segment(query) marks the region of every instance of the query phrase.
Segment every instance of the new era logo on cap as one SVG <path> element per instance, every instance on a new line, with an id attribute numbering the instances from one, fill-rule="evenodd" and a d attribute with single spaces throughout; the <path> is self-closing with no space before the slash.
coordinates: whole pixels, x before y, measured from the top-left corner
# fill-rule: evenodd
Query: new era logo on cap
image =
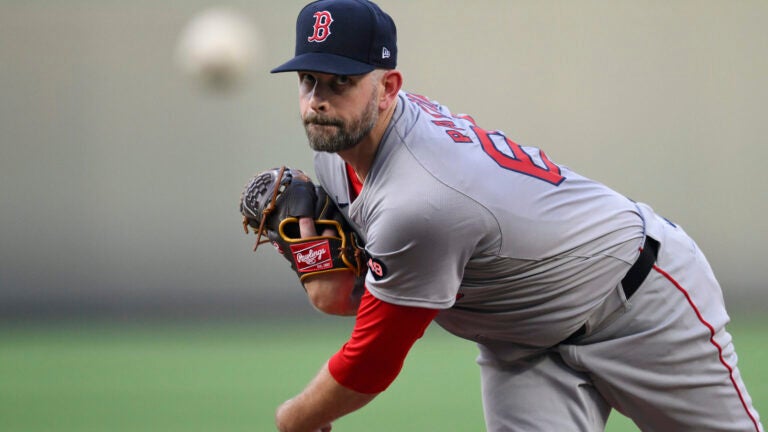
<path id="1" fill-rule="evenodd" d="M 296 24 L 296 34 L 295 57 L 282 65 L 272 70 L 271 73 L 293 71 L 310 71 L 340 75 L 358 75 L 367 73 L 376 68 L 395 69 L 397 55 L 396 32 L 394 21 L 373 2 L 366 0 L 319 0 L 306 5 L 299 14 Z"/>

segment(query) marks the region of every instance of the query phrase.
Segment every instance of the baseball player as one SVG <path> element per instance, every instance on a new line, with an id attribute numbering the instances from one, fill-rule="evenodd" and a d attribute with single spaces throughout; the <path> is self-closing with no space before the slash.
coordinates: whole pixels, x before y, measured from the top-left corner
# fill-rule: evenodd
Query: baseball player
<path id="1" fill-rule="evenodd" d="M 506 135 L 423 96 L 402 90 L 403 75 L 396 69 L 397 48 L 395 23 L 375 4 L 365 0 L 319 0 L 301 9 L 296 24 L 295 57 L 271 72 L 297 72 L 300 110 L 310 147 L 315 151 L 315 170 L 320 184 L 364 241 L 368 267 L 363 295 L 356 297 L 351 279 L 338 271 L 303 280 L 311 301 L 324 311 L 357 314 L 351 339 L 333 356 L 301 393 L 277 409 L 276 422 L 280 431 L 329 431 L 332 421 L 364 406 L 394 381 L 412 345 L 433 320 L 453 334 L 478 343 L 485 420 L 488 431 L 603 431 L 610 411 L 616 408 L 645 431 L 763 431 L 760 421 L 739 371 L 721 290 L 703 254 L 681 226 L 658 215 L 646 204 L 638 203 L 553 161 L 539 149 L 520 145 Z M 317 235 L 312 224 L 303 224 L 302 237 Z"/>

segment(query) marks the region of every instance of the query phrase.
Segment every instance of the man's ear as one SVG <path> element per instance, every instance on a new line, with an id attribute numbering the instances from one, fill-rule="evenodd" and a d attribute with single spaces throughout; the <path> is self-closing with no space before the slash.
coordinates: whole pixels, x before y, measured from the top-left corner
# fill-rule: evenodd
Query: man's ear
<path id="1" fill-rule="evenodd" d="M 380 110 L 386 110 L 393 104 L 397 97 L 398 93 L 402 89 L 403 79 L 402 74 L 396 70 L 388 70 L 381 76 L 381 82 L 383 86 L 383 91 L 380 95 L 379 106 Z"/>

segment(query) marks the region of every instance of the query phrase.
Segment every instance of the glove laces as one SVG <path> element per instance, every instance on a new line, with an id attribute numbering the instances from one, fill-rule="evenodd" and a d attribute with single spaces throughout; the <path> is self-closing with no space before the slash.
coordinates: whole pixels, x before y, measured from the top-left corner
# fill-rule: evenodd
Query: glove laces
<path id="1" fill-rule="evenodd" d="M 254 253 L 260 244 L 267 243 L 269 239 L 261 240 L 261 239 L 264 234 L 265 222 L 268 217 L 275 208 L 276 206 L 276 199 L 279 194 L 279 191 L 284 173 L 286 169 L 285 164 L 280 168 L 274 190 L 269 204 L 263 209 L 258 231 L 256 233 L 257 238 L 253 248 Z M 247 218 L 243 215 L 242 223 L 245 233 L 249 235 L 249 226 Z"/>

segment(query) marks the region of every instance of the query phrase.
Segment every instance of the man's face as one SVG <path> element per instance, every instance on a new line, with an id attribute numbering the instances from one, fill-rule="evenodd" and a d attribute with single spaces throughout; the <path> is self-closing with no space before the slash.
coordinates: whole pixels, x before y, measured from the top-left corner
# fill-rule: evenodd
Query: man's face
<path id="1" fill-rule="evenodd" d="M 337 152 L 353 148 L 372 130 L 378 119 L 378 91 L 374 73 L 354 76 L 344 76 L 310 72 L 299 72 L 299 92 L 301 115 L 310 146 L 314 151 Z"/>

